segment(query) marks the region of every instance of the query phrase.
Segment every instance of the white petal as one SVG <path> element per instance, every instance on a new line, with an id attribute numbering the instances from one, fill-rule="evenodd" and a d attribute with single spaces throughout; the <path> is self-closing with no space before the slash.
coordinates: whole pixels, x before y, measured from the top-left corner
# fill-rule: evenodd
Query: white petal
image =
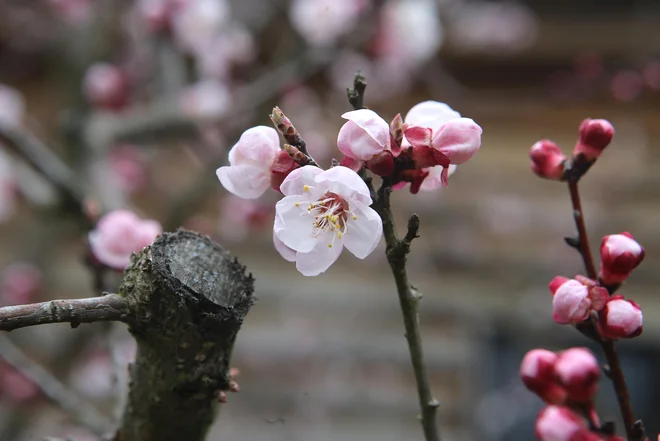
<path id="1" fill-rule="evenodd" d="M 272 162 L 275 155 L 280 149 L 279 144 L 279 137 L 277 131 L 271 127 L 265 126 L 256 126 L 245 131 L 232 149 L 237 151 L 229 158 L 241 164 L 245 161 L 251 161 L 255 163 L 265 163 L 267 168 Z"/>
<path id="2" fill-rule="evenodd" d="M 296 169 L 289 173 L 280 186 L 280 190 L 285 196 L 298 195 L 302 195 L 304 192 L 304 185 L 313 186 L 315 185 L 314 177 L 324 171 L 318 167 L 312 166 L 305 166 L 300 168 Z"/>
<path id="3" fill-rule="evenodd" d="M 275 248 L 284 259 L 290 262 L 295 262 L 297 253 L 295 251 L 288 247 L 277 237 L 276 228 L 274 228 L 273 235 L 273 242 Z"/>
<path id="4" fill-rule="evenodd" d="M 376 211 L 365 205 L 361 205 L 360 203 L 354 202 L 352 208 L 354 213 L 357 217 L 356 221 L 349 217 L 347 221 L 347 229 L 343 239 L 344 246 L 353 254 L 360 259 L 366 258 L 377 246 L 382 236 L 382 222 L 380 217 Z"/>
<path id="5" fill-rule="evenodd" d="M 300 195 L 286 196 L 276 204 L 276 216 L 280 217 L 277 221 L 282 228 L 274 230 L 277 237 L 288 247 L 295 251 L 305 253 L 310 252 L 317 244 L 318 240 L 313 236 L 315 229 L 313 225 L 314 220 L 312 216 L 308 214 L 306 208 L 310 201 L 304 196 Z M 300 206 L 295 206 L 297 202 Z"/>
<path id="6" fill-rule="evenodd" d="M 338 258 L 343 248 L 341 242 L 335 240 L 335 244 L 329 248 L 326 240 L 319 240 L 318 244 L 314 249 L 307 253 L 298 253 L 296 259 L 296 267 L 304 276 L 316 276 L 326 271 Z"/>
<path id="7" fill-rule="evenodd" d="M 355 199 L 367 205 L 371 205 L 372 201 L 370 195 L 368 187 L 356 172 L 344 166 L 336 166 L 322 172 L 315 177 L 316 183 L 327 183 L 329 190 L 341 196 L 345 199 Z"/>
<path id="8" fill-rule="evenodd" d="M 241 198 L 248 199 L 255 199 L 261 196 L 270 186 L 270 177 L 267 170 L 249 165 L 241 165 L 237 166 L 224 166 L 219 168 L 216 173 L 222 185 L 231 193 Z"/>

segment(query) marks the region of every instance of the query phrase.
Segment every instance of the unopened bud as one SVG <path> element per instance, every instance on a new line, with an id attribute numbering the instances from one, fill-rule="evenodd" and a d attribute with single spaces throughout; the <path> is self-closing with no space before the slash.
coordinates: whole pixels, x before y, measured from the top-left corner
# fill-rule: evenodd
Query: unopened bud
<path id="1" fill-rule="evenodd" d="M 641 263 L 644 258 L 645 254 L 644 248 L 634 240 L 633 236 L 629 232 L 624 232 L 619 234 L 610 235 L 603 237 L 600 248 L 601 258 L 599 277 L 604 285 L 618 284 L 624 282 L 635 268 Z"/>
<path id="2" fill-rule="evenodd" d="M 390 125 L 391 145 L 392 150 L 397 150 L 401 145 L 403 140 L 404 134 L 404 125 L 403 120 L 400 113 L 395 116 Z"/>
<path id="3" fill-rule="evenodd" d="M 561 406 L 548 406 L 541 411 L 536 419 L 535 430 L 537 438 L 541 441 L 593 441 L 600 440 L 600 436 L 594 433 L 589 431 L 584 420 L 570 408 Z"/>
<path id="4" fill-rule="evenodd" d="M 530 150 L 531 168 L 534 173 L 543 178 L 555 180 L 561 180 L 563 176 L 566 157 L 558 146 L 553 142 L 549 140 L 541 140 L 534 144 Z"/>
<path id="5" fill-rule="evenodd" d="M 602 152 L 611 142 L 614 134 L 614 129 L 611 123 L 603 119 L 585 119 L 581 124 L 579 130 L 579 139 L 574 150 L 574 156 L 583 155 L 590 160 L 594 160 L 598 158 Z"/>
<path id="6" fill-rule="evenodd" d="M 600 372 L 598 362 L 592 353 L 586 348 L 572 348 L 560 353 L 554 366 L 557 378 L 567 392 L 567 400 L 579 403 L 587 403 L 591 402 L 597 389 Z"/>
<path id="7" fill-rule="evenodd" d="M 598 329 L 602 337 L 608 339 L 631 338 L 638 336 L 642 333 L 643 321 L 643 314 L 639 305 L 635 302 L 630 300 L 626 300 L 620 295 L 616 295 L 611 298 L 599 314 Z"/>
<path id="8" fill-rule="evenodd" d="M 277 152 L 270 170 L 271 172 L 270 180 L 271 184 L 271 188 L 279 192 L 280 190 L 280 186 L 286 177 L 294 170 L 300 166 L 306 165 L 309 162 L 309 158 L 292 145 L 284 144 L 284 149 Z"/>
<path id="9" fill-rule="evenodd" d="M 569 279 L 559 276 L 553 279 L 549 285 L 550 290 L 553 296 L 553 318 L 557 324 L 570 324 L 579 323 L 587 319 L 591 311 L 597 311 L 602 309 L 609 296 L 608 292 L 605 288 L 598 286 L 597 282 L 582 276 L 578 276 L 574 279 Z"/>
<path id="10" fill-rule="evenodd" d="M 560 404 L 564 403 L 566 398 L 566 391 L 557 381 L 555 374 L 555 364 L 558 357 L 556 353 L 542 349 L 535 349 L 528 352 L 523 359 L 520 368 L 520 373 L 523 384 L 547 403 Z"/>

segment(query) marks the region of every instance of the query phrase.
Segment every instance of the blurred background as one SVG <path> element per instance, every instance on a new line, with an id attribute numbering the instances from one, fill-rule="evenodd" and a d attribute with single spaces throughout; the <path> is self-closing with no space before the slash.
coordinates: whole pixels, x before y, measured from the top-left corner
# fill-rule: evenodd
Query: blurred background
<path id="1" fill-rule="evenodd" d="M 421 328 L 445 441 L 532 439 L 534 419 L 543 404 L 519 383 L 519 364 L 526 351 L 539 346 L 554 350 L 590 343 L 572 328 L 552 323 L 548 282 L 555 276 L 583 273 L 580 257 L 562 239 L 575 233 L 566 185 L 536 178 L 529 169 L 528 148 L 537 140 L 549 137 L 571 152 L 584 117 L 606 118 L 616 126 L 616 139 L 582 182 L 583 203 L 594 253 L 603 235 L 629 230 L 646 249 L 646 259 L 621 292 L 642 305 L 646 319 L 643 336 L 619 345 L 637 416 L 643 418 L 651 438 L 660 431 L 657 367 L 660 360 L 660 282 L 659 185 L 660 169 L 660 4 L 654 0 L 513 1 L 447 0 L 1 0 L 0 5 L 0 121 L 41 142 L 37 157 L 81 192 L 78 201 L 53 184 L 0 139 L 0 305 L 95 295 L 99 287 L 115 292 L 122 275 L 106 273 L 101 282 L 88 263 L 87 234 L 92 227 L 80 214 L 80 206 L 90 216 L 121 207 L 161 222 L 168 232 L 182 226 L 210 235 L 240 259 L 255 276 L 258 299 L 239 333 L 232 364 L 240 370 L 241 391 L 224 404 L 208 440 L 379 440 L 422 439 L 415 389 L 397 297 L 382 246 L 362 263 L 346 253 L 324 275 L 306 279 L 276 253 L 271 243 L 274 191 L 255 201 L 236 200 L 221 187 L 214 173 L 244 129 L 268 124 L 271 108 L 278 104 L 301 132 L 315 158 L 327 167 L 338 154 L 335 143 L 343 112 L 350 110 L 345 93 L 358 69 L 367 77 L 366 104 L 388 120 L 426 99 L 443 101 L 484 128 L 482 150 L 452 177 L 449 188 L 430 193 L 397 192 L 393 197 L 400 228 L 413 211 L 420 214 L 422 239 L 415 241 L 409 260 L 410 277 L 423 293 Z M 17 349 L 110 417 L 116 416 L 134 346 L 124 327 L 95 324 L 71 330 L 67 324 L 21 329 L 0 342 L 0 441 L 39 440 L 49 435 L 81 441 L 97 439 L 45 396 L 17 365 L 25 364 Z M 619 418 L 611 385 L 603 379 L 597 405 L 603 419 Z"/>

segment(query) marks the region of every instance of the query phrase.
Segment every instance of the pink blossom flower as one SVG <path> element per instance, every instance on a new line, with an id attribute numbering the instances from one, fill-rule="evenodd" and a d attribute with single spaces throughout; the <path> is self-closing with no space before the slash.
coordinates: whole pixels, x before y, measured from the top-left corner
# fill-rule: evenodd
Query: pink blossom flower
<path id="1" fill-rule="evenodd" d="M 574 150 L 574 156 L 583 155 L 590 160 L 594 160 L 598 158 L 602 152 L 611 142 L 614 134 L 614 128 L 611 123 L 603 119 L 591 119 L 587 118 L 581 124 L 579 130 L 579 139 Z"/>
<path id="2" fill-rule="evenodd" d="M 520 373 L 523 384 L 547 403 L 561 404 L 565 402 L 566 396 L 566 391 L 562 385 L 556 380 L 555 365 L 558 357 L 556 353 L 542 349 L 535 349 L 528 352 L 523 359 L 521 364 Z"/>
<path id="3" fill-rule="evenodd" d="M 117 66 L 107 63 L 96 63 L 89 67 L 86 72 L 83 81 L 83 92 L 87 100 L 94 106 L 108 110 L 118 110 L 122 108 L 127 104 L 129 96 L 129 82 L 127 74 Z"/>
<path id="4" fill-rule="evenodd" d="M 354 27 L 365 2 L 361 0 L 293 0 L 289 12 L 291 24 L 306 41 L 310 46 L 325 47 L 333 45 L 337 38 L 349 31 Z"/>
<path id="5" fill-rule="evenodd" d="M 566 157 L 558 146 L 553 142 L 549 140 L 541 140 L 534 144 L 530 150 L 531 168 L 534 173 L 543 178 L 554 180 L 560 180 L 563 176 Z"/>
<path id="6" fill-rule="evenodd" d="M 626 102 L 630 102 L 639 97 L 643 90 L 644 84 L 644 80 L 642 75 L 634 70 L 630 69 L 624 69 L 614 74 L 611 79 L 610 84 L 610 92 L 615 100 Z"/>
<path id="7" fill-rule="evenodd" d="M 399 70 L 411 70 L 430 59 L 441 48 L 444 33 L 439 17 L 438 6 L 434 0 L 390 0 L 383 5 L 378 31 L 374 43 L 376 53 L 380 58 L 390 61 L 395 61 Z"/>
<path id="8" fill-rule="evenodd" d="M 609 296 L 607 290 L 599 285 L 594 281 L 581 276 L 576 276 L 576 279 L 570 279 L 559 276 L 553 279 L 549 285 L 550 290 L 553 296 L 553 318 L 555 322 L 560 324 L 579 323 L 587 319 L 591 311 L 597 311 L 603 308 Z"/>
<path id="9" fill-rule="evenodd" d="M 445 104 L 434 101 L 426 101 L 415 106 L 410 110 L 404 119 L 406 127 L 404 133 L 406 141 L 417 151 L 413 155 L 419 168 L 426 168 L 438 165 L 442 166 L 441 182 L 446 186 L 449 174 L 448 168 L 450 164 L 461 164 L 467 161 L 476 154 L 480 146 L 482 129 L 470 118 L 461 118 L 459 113 L 453 110 Z"/>
<path id="10" fill-rule="evenodd" d="M 215 80 L 203 80 L 188 86 L 182 90 L 180 100 L 180 107 L 183 113 L 192 118 L 207 121 L 217 120 L 226 114 L 230 107 L 231 103 L 231 93 L 225 84 Z"/>
<path id="11" fill-rule="evenodd" d="M 115 210 L 104 215 L 98 222 L 95 229 L 89 233 L 89 242 L 92 254 L 100 263 L 117 270 L 124 270 L 129 263 L 132 254 L 151 244 L 162 231 L 161 224 L 154 220 L 143 220 L 133 213 L 127 210 Z"/>
<path id="12" fill-rule="evenodd" d="M 624 282 L 629 276 L 632 271 L 641 263 L 645 255 L 645 251 L 643 247 L 635 241 L 633 236 L 629 232 L 624 232 L 619 234 L 610 235 L 603 237 L 600 248 L 601 260 L 599 275 L 599 279 L 606 285 L 617 284 Z"/>
<path id="13" fill-rule="evenodd" d="M 572 348 L 560 353 L 555 363 L 554 368 L 557 377 L 567 393 L 567 399 L 573 402 L 582 403 L 587 403 L 591 402 L 596 392 L 600 375 L 600 368 L 598 362 L 592 353 L 586 348 Z"/>
<path id="14" fill-rule="evenodd" d="M 344 113 L 342 117 L 348 120 L 341 128 L 338 135 L 337 144 L 340 151 L 347 157 L 351 159 L 350 168 L 356 171 L 360 169 L 364 162 L 368 161 L 380 153 L 390 148 L 390 128 L 388 123 L 372 110 L 364 109 Z"/>
<path id="15" fill-rule="evenodd" d="M 40 389 L 34 382 L 27 378 L 20 372 L 13 367 L 2 360 L 0 360 L 0 395 L 6 395 L 16 402 L 24 402 L 29 401 L 40 396 Z"/>
<path id="16" fill-rule="evenodd" d="M 174 6 L 172 0 L 138 0 L 136 4 L 137 11 L 140 17 L 147 25 L 150 31 L 156 33 L 169 31 L 171 26 L 172 13 L 174 12 Z"/>
<path id="17" fill-rule="evenodd" d="M 296 267 L 303 275 L 314 276 L 323 273 L 336 261 L 344 247 L 361 260 L 367 257 L 377 246 L 382 235 L 382 226 L 380 216 L 369 206 L 372 202 L 367 186 L 355 172 L 345 167 L 337 166 L 324 171 L 316 167 L 306 166 L 291 172 L 281 185 L 281 190 L 285 197 L 276 204 L 276 220 L 274 226 L 275 247 L 285 259 L 296 262 Z"/>
<path id="18" fill-rule="evenodd" d="M 0 275 L 0 306 L 9 306 L 32 303 L 41 290 L 42 286 L 42 275 L 41 270 L 32 264 L 27 262 L 16 262 L 6 267 Z"/>
<path id="19" fill-rule="evenodd" d="M 543 409 L 539 414 L 536 421 L 535 429 L 537 438 L 541 441 L 596 441 L 601 439 L 598 435 L 589 431 L 584 420 L 570 408 L 562 406 L 551 405 Z"/>
<path id="20" fill-rule="evenodd" d="M 0 83 L 0 125 L 5 125 L 11 127 L 19 126 L 24 118 L 25 108 L 25 103 L 22 94 L 15 89 Z"/>
<path id="21" fill-rule="evenodd" d="M 241 136 L 239 140 L 232 148 L 229 153 L 230 166 L 220 167 L 217 171 L 217 175 L 222 185 L 231 193 L 241 198 L 248 199 L 255 199 L 259 197 L 267 190 L 269 186 L 278 191 L 283 180 L 297 165 L 289 158 L 285 151 L 280 150 L 278 134 L 275 129 L 265 126 L 258 126 L 246 130 Z"/>
<path id="22" fill-rule="evenodd" d="M 642 333 L 643 321 L 643 314 L 639 305 L 635 302 L 631 300 L 625 300 L 623 296 L 619 295 L 615 295 L 609 299 L 602 311 L 600 311 L 599 316 L 598 328 L 601 336 L 608 339 L 631 338 L 638 336 Z"/>

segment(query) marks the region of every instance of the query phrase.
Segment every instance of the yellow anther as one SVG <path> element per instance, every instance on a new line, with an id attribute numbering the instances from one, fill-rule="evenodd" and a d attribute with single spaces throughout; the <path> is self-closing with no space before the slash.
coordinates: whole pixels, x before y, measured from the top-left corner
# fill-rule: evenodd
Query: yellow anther
<path id="1" fill-rule="evenodd" d="M 332 243 L 328 243 L 328 248 L 332 248 L 333 244 L 332 246 Z"/>
<path id="2" fill-rule="evenodd" d="M 310 187 L 308 185 L 304 185 L 303 189 L 304 189 L 305 192 L 309 192 L 310 191 Z"/>
<path id="3" fill-rule="evenodd" d="M 297 201 L 295 204 L 296 207 L 299 207 L 300 205 L 299 201 L 298 203 Z"/>
<path id="4" fill-rule="evenodd" d="M 352 218 L 353 220 L 357 220 L 359 218 L 355 215 L 353 215 Z"/>
<path id="5" fill-rule="evenodd" d="M 343 234 L 340 230 L 337 234 L 337 236 L 340 240 L 343 236 Z"/>

